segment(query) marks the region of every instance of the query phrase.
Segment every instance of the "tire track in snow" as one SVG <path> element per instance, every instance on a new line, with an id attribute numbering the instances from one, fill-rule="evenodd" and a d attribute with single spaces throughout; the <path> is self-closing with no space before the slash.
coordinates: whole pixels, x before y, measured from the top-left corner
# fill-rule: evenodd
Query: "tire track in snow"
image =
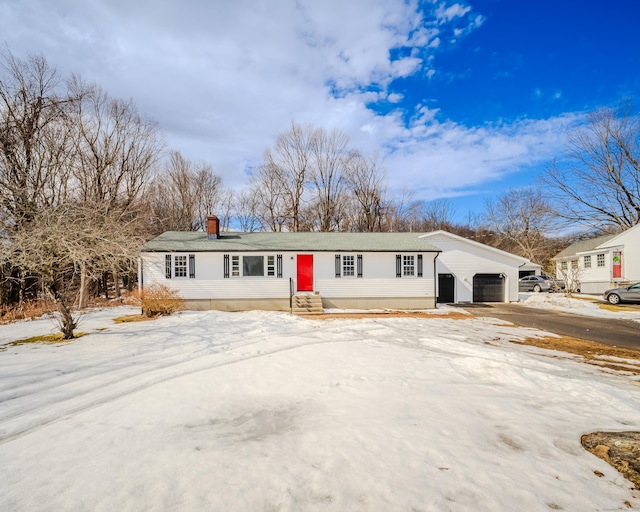
<path id="1" fill-rule="evenodd" d="M 305 332 L 299 332 L 292 338 L 299 342 L 283 347 L 279 347 L 269 350 L 259 350 L 254 353 L 247 353 L 233 357 L 226 361 L 216 361 L 212 363 L 201 364 L 197 367 L 165 373 L 170 369 L 185 365 L 193 365 L 195 360 L 181 361 L 158 368 L 153 368 L 141 375 L 139 373 L 111 383 L 106 386 L 102 383 L 97 387 L 72 396 L 65 397 L 55 402 L 49 402 L 43 406 L 39 406 L 27 412 L 18 413 L 8 418 L 0 418 L 0 427 L 5 431 L 0 431 L 0 444 L 4 444 L 61 420 L 159 384 L 181 377 L 213 369 L 308 346 L 324 344 L 351 342 L 362 342 L 362 339 L 320 340 L 300 342 L 299 337 L 312 332 L 318 334 L 316 329 Z M 104 393 L 104 396 L 75 405 L 71 403 L 65 407 L 65 403 L 96 393 Z M 24 417 L 37 411 L 41 411 L 35 419 L 20 422 Z M 200 360 L 213 357 L 217 359 L 225 354 L 218 353 L 201 356 Z M 138 383 L 130 381 L 148 377 L 144 382 Z M 286 338 L 278 337 L 279 343 Z M 160 371 L 160 375 L 149 375 Z M 125 389 L 118 390 L 119 386 Z"/>

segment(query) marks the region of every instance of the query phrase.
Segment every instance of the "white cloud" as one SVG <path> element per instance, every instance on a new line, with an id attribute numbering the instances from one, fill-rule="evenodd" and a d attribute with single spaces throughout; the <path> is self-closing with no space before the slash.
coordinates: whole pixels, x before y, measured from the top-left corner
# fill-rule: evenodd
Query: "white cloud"
<path id="1" fill-rule="evenodd" d="M 462 17 L 468 13 L 472 8 L 468 6 L 464 6 L 460 4 L 456 3 L 450 6 L 449 7 L 444 3 L 440 5 L 436 11 L 436 16 L 440 24 L 441 23 L 445 23 L 450 21 L 457 17 Z"/>
<path id="2" fill-rule="evenodd" d="M 393 80 L 420 72 L 429 79 L 435 74 L 433 50 L 441 45 L 441 31 L 459 29 L 463 35 L 482 25 L 483 17 L 472 15 L 469 7 L 460 3 L 425 6 L 411 0 L 329 0 L 321 2 L 288 0 L 219 2 L 186 1 L 182 3 L 120 0 L 24 0 L 0 4 L 0 31 L 15 54 L 41 53 L 65 75 L 74 72 L 101 85 L 114 96 L 134 99 L 140 110 L 159 121 L 171 148 L 182 150 L 186 157 L 211 162 L 229 187 L 238 188 L 246 182 L 246 171 L 259 162 L 265 148 L 293 121 L 344 130 L 364 151 L 388 150 L 389 179 L 394 187 L 413 182 L 425 198 L 442 191 L 472 187 L 549 154 L 567 120 L 533 121 L 502 127 L 469 128 L 436 119 L 435 110 L 423 110 L 408 127 L 400 110 L 380 115 L 368 106 L 382 99 L 403 109 L 406 95 L 389 88 Z"/>

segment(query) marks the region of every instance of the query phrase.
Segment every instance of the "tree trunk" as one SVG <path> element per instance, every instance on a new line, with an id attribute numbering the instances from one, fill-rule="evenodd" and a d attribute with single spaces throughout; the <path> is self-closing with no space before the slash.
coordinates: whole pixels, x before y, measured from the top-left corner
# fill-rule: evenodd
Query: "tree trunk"
<path id="1" fill-rule="evenodd" d="M 76 327 L 76 323 L 73 318 L 70 308 L 69 308 L 62 299 L 58 303 L 59 310 L 62 317 L 61 324 L 61 330 L 63 334 L 63 339 L 74 339 L 74 330 Z"/>
<path id="2" fill-rule="evenodd" d="M 108 274 L 107 272 L 103 272 L 102 277 L 102 285 L 104 290 L 103 290 L 105 295 L 105 299 L 109 300 L 108 283 Z"/>
<path id="3" fill-rule="evenodd" d="M 80 278 L 80 285 L 78 305 L 79 309 L 85 309 L 88 297 L 88 285 L 86 273 L 86 266 L 84 262 L 79 266 L 81 267 Z"/>
<path id="4" fill-rule="evenodd" d="M 113 267 L 112 273 L 114 284 L 114 296 L 118 299 L 121 295 L 121 291 L 120 287 L 119 274 L 117 267 Z"/>
<path id="5" fill-rule="evenodd" d="M 49 292 L 53 298 L 57 306 L 61 316 L 59 321 L 60 325 L 60 329 L 63 335 L 63 340 L 74 339 L 74 329 L 78 326 L 72 315 L 70 306 L 67 303 L 62 295 L 58 291 L 54 282 L 49 287 Z"/>

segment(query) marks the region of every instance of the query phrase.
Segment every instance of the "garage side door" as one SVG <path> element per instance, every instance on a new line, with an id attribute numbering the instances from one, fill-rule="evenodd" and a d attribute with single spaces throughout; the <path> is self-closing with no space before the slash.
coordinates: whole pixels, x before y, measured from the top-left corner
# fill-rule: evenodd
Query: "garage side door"
<path id="1" fill-rule="evenodd" d="M 455 303 L 455 277 L 451 274 L 438 274 L 438 292 L 437 303 Z"/>
<path id="2" fill-rule="evenodd" d="M 505 280 L 502 274 L 476 274 L 473 278 L 473 302 L 503 302 L 505 295 Z"/>

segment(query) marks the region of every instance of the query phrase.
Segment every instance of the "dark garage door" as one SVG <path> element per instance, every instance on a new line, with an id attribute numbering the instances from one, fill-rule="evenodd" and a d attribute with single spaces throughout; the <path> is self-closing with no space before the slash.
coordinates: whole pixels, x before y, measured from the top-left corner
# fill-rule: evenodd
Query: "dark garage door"
<path id="1" fill-rule="evenodd" d="M 473 278 L 473 302 L 504 302 L 504 286 L 505 280 L 502 274 L 476 274 Z"/>
<path id="2" fill-rule="evenodd" d="M 437 303 L 451 303 L 455 302 L 455 277 L 451 274 L 438 274 L 438 294 Z"/>

